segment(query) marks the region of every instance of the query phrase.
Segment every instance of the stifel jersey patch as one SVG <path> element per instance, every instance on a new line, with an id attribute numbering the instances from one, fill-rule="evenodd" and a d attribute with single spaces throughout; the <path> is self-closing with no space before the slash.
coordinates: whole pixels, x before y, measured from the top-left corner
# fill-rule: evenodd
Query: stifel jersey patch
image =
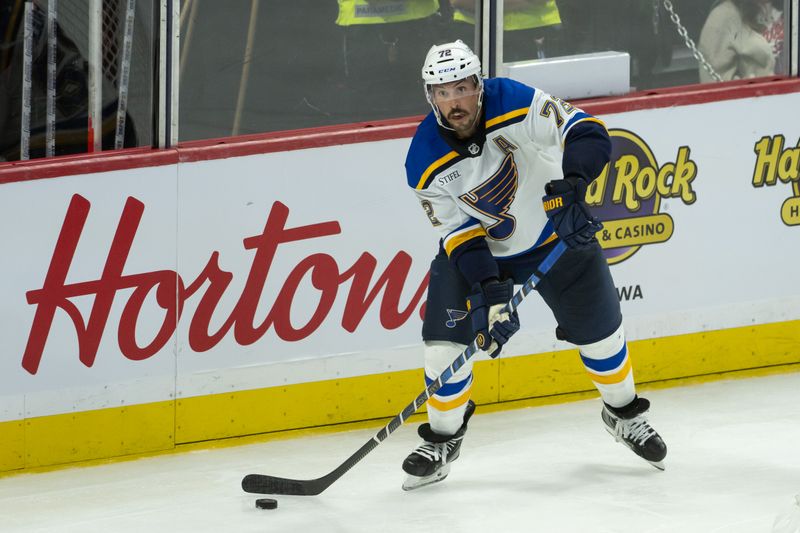
<path id="1" fill-rule="evenodd" d="M 494 78 L 485 81 L 484 101 L 486 141 L 481 154 L 475 157 L 462 156 L 453 150 L 440 135 L 434 115 L 430 113 L 417 129 L 406 158 L 407 182 L 415 191 L 428 217 L 439 232 L 448 255 L 463 243 L 477 237 L 484 236 L 495 258 L 507 258 L 525 253 L 555 238 L 552 227 L 540 205 L 547 181 L 563 177 L 562 166 L 563 145 L 569 130 L 580 121 L 600 121 L 564 101 L 510 79 Z"/>

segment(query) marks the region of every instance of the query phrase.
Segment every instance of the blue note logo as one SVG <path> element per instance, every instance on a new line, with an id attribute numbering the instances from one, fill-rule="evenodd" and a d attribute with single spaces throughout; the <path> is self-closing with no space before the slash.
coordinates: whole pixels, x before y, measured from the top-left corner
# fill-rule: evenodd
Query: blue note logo
<path id="1" fill-rule="evenodd" d="M 491 177 L 467 193 L 460 196 L 461 200 L 477 211 L 496 221 L 486 228 L 487 234 L 490 238 L 499 241 L 508 239 L 515 232 L 516 222 L 514 217 L 508 213 L 518 188 L 519 176 L 517 167 L 512 153 L 509 152 L 504 159 L 499 168 Z"/>
<path id="2" fill-rule="evenodd" d="M 456 327 L 458 321 L 462 320 L 468 316 L 468 312 L 466 311 L 454 309 L 446 309 L 449 319 L 445 323 L 446 327 L 451 328 L 451 329 Z"/>

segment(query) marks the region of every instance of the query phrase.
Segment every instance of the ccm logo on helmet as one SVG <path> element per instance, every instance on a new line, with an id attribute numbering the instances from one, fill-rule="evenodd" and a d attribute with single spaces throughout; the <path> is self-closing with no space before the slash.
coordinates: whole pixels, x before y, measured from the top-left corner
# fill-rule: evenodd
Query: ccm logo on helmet
<path id="1" fill-rule="evenodd" d="M 446 68 L 438 70 L 438 73 L 441 74 L 453 71 L 457 70 L 456 69 L 456 67 L 448 67 L 450 68 Z"/>

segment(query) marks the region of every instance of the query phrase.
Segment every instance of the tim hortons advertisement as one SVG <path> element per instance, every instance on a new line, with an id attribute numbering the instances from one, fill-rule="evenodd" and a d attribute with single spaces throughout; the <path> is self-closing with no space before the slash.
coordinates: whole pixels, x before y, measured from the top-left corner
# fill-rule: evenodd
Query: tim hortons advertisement
<path id="1" fill-rule="evenodd" d="M 0 246 L 5 250 L 0 285 L 3 297 L 0 302 L 1 330 L 4 339 L 0 362 L 0 418 L 7 420 L 169 399 L 175 388 L 175 338 L 168 329 L 175 298 L 176 243 L 176 180 L 174 167 L 152 167 L 108 173 L 11 183 L 0 186 Z"/>
<path id="2" fill-rule="evenodd" d="M 423 364 L 419 334 L 430 261 L 438 247 L 437 237 L 405 182 L 403 163 L 409 139 L 392 140 L 3 185 L 0 200 L 3 233 L 0 242 L 6 252 L 0 307 L 4 345 L 0 367 L 0 420 L 231 391 L 415 368 Z M 630 340 L 799 318 L 800 292 L 775 266 L 800 262 L 800 234 L 796 228 L 797 151 L 784 140 L 800 138 L 796 122 L 772 111 L 799 105 L 796 94 L 753 99 L 745 106 L 735 101 L 604 116 L 614 143 L 612 161 L 588 191 L 587 201 L 606 225 L 598 236 L 606 251 L 623 305 Z M 553 319 L 541 300 L 533 297 L 520 310 L 524 329 L 510 342 L 507 357 L 567 347 L 555 340 Z"/>

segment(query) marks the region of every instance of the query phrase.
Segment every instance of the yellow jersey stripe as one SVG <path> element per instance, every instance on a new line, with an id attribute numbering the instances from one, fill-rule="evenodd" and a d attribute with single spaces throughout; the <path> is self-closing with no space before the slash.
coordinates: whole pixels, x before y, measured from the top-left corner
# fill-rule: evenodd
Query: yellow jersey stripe
<path id="1" fill-rule="evenodd" d="M 454 151 L 451 151 L 431 164 L 425 171 L 422 175 L 420 180 L 415 188 L 418 190 L 423 189 L 428 178 L 435 170 L 442 166 L 456 157 L 458 157 L 458 153 Z"/>
<path id="2" fill-rule="evenodd" d="M 589 116 L 585 117 L 577 120 L 569 126 L 570 129 L 575 126 L 575 125 L 585 121 L 598 123 L 602 126 L 607 130 L 607 127 L 603 121 L 595 117 Z"/>
<path id="3" fill-rule="evenodd" d="M 544 241 L 537 247 L 541 247 L 544 246 L 553 241 L 558 237 L 556 233 L 554 232 Z"/>
<path id="4" fill-rule="evenodd" d="M 624 365 L 616 372 L 608 375 L 599 375 L 587 369 L 588 372 L 591 379 L 596 383 L 608 385 L 620 383 L 625 380 L 632 369 L 631 359 L 627 356 Z"/>
<path id="5" fill-rule="evenodd" d="M 486 122 L 485 128 L 488 129 L 498 124 L 516 117 L 527 114 L 530 108 L 529 107 L 525 107 L 507 113 L 494 118 Z"/>
<path id="6" fill-rule="evenodd" d="M 601 125 L 606 129 L 607 129 L 605 123 L 601 120 L 595 117 L 587 117 L 576 121 L 576 124 L 580 122 L 586 121 L 595 122 Z"/>
<path id="7" fill-rule="evenodd" d="M 564 147 L 566 139 L 566 135 L 575 125 L 585 121 L 599 123 L 607 132 L 607 127 L 603 121 L 595 117 L 589 116 L 577 120 L 569 126 L 569 129 L 565 131 L 562 140 L 562 150 Z"/>
<path id="8" fill-rule="evenodd" d="M 456 247 L 473 238 L 481 236 L 486 236 L 486 230 L 482 227 L 477 227 L 449 237 L 445 239 L 444 246 L 448 257 Z"/>

